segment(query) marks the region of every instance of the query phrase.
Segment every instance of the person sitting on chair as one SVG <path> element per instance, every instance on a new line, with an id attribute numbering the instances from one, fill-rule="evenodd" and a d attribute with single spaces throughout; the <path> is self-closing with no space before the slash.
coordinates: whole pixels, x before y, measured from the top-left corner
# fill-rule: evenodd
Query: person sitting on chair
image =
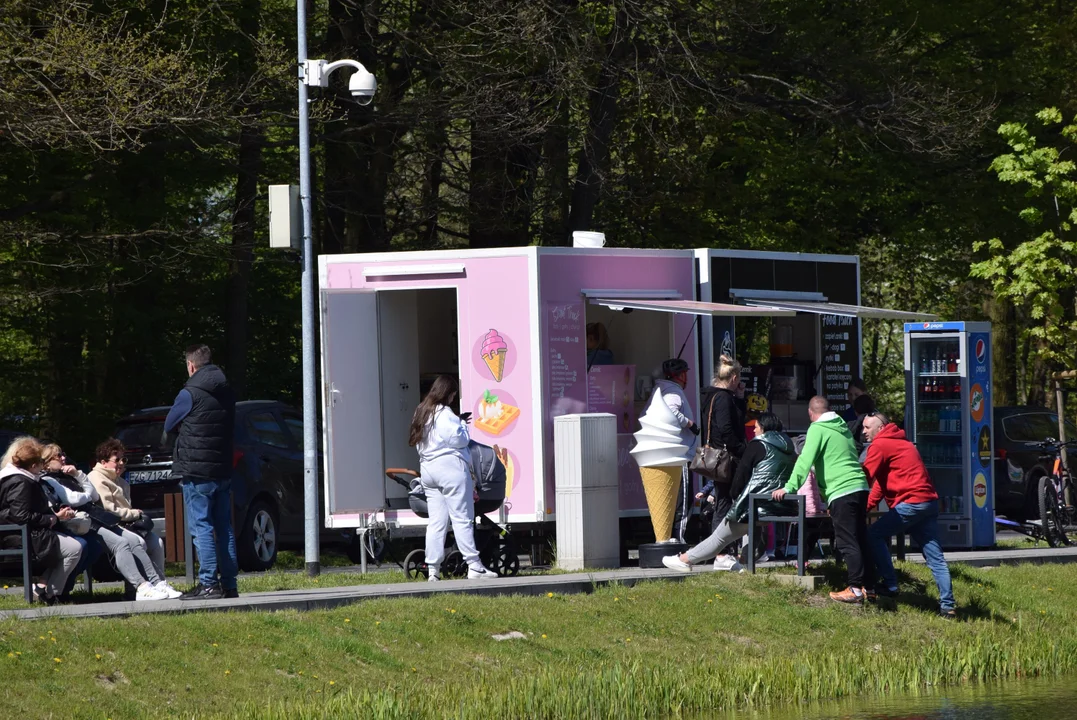
<path id="1" fill-rule="evenodd" d="M 748 529 L 749 494 L 769 493 L 783 486 L 792 474 L 796 459 L 793 443 L 784 432 L 780 419 L 772 413 L 764 412 L 758 419 L 761 434 L 749 442 L 734 477 L 730 492 L 736 499 L 721 524 L 709 537 L 686 553 L 663 557 L 663 564 L 668 568 L 682 572 L 690 572 L 691 565 L 702 563 L 718 556 L 723 550 L 745 534 Z M 742 565 L 735 560 L 728 566 L 716 566 L 716 570 L 744 571 Z M 773 507 L 768 502 L 766 511 L 781 514 L 786 509 Z"/>

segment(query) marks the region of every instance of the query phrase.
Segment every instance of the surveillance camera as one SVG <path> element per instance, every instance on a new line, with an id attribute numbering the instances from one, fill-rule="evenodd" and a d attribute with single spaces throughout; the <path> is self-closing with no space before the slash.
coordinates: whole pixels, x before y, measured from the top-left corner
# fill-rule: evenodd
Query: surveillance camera
<path id="1" fill-rule="evenodd" d="M 353 73 L 349 80 L 349 91 L 360 105 L 367 105 L 371 103 L 377 87 L 377 83 L 374 75 L 364 69 L 360 69 Z"/>

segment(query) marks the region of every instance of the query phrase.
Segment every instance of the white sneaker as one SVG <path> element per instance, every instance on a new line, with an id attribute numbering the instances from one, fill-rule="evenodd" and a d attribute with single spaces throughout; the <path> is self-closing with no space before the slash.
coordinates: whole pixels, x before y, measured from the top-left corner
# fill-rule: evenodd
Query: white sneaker
<path id="1" fill-rule="evenodd" d="M 430 573 L 427 579 L 428 582 L 440 582 L 441 580 L 440 574 Z"/>
<path id="2" fill-rule="evenodd" d="M 713 566 L 715 571 L 736 571 L 736 568 L 740 568 L 740 563 L 732 556 L 723 554 L 716 557 Z"/>
<path id="3" fill-rule="evenodd" d="M 665 567 L 679 572 L 686 573 L 691 572 L 691 566 L 680 559 L 678 555 L 671 555 L 662 557 L 662 562 Z"/>
<path id="4" fill-rule="evenodd" d="M 162 580 L 152 587 L 156 590 L 163 593 L 167 599 L 178 599 L 183 594 L 177 590 L 166 581 Z"/>
<path id="5" fill-rule="evenodd" d="M 137 588 L 135 601 L 155 601 L 168 599 L 168 595 L 155 587 L 148 582 L 144 582 Z"/>
<path id="6" fill-rule="evenodd" d="M 467 576 L 469 580 L 476 579 L 493 579 L 498 577 L 498 575 L 484 566 L 480 565 L 476 567 L 469 567 Z"/>

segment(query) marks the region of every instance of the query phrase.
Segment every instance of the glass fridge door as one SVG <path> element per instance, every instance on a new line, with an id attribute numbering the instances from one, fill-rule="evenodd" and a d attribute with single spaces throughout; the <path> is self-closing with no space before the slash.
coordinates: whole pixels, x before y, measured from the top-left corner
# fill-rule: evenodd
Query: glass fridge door
<path id="1" fill-rule="evenodd" d="M 942 335 L 938 337 L 911 337 L 910 352 L 912 390 L 914 395 L 911 439 L 917 446 L 939 495 L 940 511 L 941 515 L 966 516 L 964 487 L 961 385 L 961 361 L 959 336 Z"/>

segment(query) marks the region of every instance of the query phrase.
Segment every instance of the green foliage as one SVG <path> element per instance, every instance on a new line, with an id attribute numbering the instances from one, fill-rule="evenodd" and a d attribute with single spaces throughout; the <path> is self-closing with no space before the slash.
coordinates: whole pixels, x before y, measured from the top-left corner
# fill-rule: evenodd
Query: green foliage
<path id="1" fill-rule="evenodd" d="M 998 297 L 1004 298 L 1022 309 L 1030 320 L 1021 330 L 1024 341 L 1036 348 L 1032 361 L 1056 370 L 1072 367 L 1075 359 L 1074 342 L 1077 337 L 1077 315 L 1074 304 L 1077 287 L 1077 236 L 1074 232 L 1074 220 L 1077 216 L 1077 164 L 1067 158 L 1067 151 L 1071 153 L 1077 139 L 1077 123 L 1058 128 L 1062 121 L 1062 113 L 1052 106 L 1035 114 L 1043 129 L 1041 139 L 1021 123 L 1004 123 L 998 131 L 1013 151 L 995 158 L 990 167 L 1001 181 L 1023 189 L 1026 205 L 1016 213 L 1034 235 L 1012 244 L 998 237 L 974 244 L 974 250 L 987 256 L 971 266 L 971 274 L 988 282 Z"/>

